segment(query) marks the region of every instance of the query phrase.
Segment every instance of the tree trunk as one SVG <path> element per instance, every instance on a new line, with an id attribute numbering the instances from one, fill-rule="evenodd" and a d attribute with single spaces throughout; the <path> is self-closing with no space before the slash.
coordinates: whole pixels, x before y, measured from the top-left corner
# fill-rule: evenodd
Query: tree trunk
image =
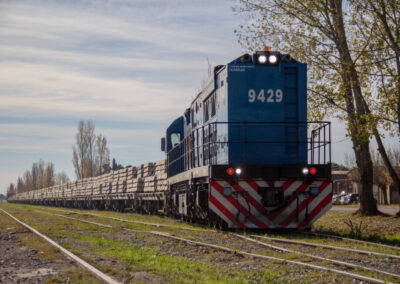
<path id="1" fill-rule="evenodd" d="M 362 117 L 367 114 L 363 101 L 362 91 L 360 86 L 358 74 L 353 62 L 347 42 L 343 19 L 342 0 L 330 0 L 330 7 L 334 10 L 331 15 L 334 27 L 336 28 L 334 37 L 335 45 L 339 52 L 342 72 L 342 78 L 345 89 L 345 96 L 347 111 L 349 118 L 349 124 L 357 164 L 361 179 L 360 206 L 359 213 L 362 215 L 374 215 L 378 213 L 376 201 L 373 197 L 373 168 L 369 146 L 369 135 L 365 119 Z"/>
<path id="2" fill-rule="evenodd" d="M 398 130 L 398 134 L 400 137 L 400 57 L 399 59 L 400 54 L 397 54 L 396 58 L 397 76 L 396 84 L 397 96 L 397 114 Z M 399 192 L 400 194 L 400 187 L 398 187 Z M 399 212 L 400 214 L 400 211 Z"/>
<path id="3" fill-rule="evenodd" d="M 361 182 L 362 187 L 360 197 L 360 206 L 359 213 L 362 215 L 376 215 L 378 212 L 377 207 L 377 203 L 373 196 L 373 167 L 370 155 L 368 144 L 362 144 L 360 148 L 360 152 L 359 157 L 361 159 L 357 163 L 359 167 Z"/>

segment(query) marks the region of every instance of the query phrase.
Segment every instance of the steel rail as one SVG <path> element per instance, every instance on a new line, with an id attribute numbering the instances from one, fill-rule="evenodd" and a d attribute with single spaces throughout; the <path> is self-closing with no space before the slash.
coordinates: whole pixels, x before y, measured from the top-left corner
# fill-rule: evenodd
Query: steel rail
<path id="1" fill-rule="evenodd" d="M 96 223 L 98 222 L 93 222 L 85 220 L 83 220 L 67 216 L 59 214 L 52 213 L 41 211 L 45 214 L 51 215 L 58 216 L 69 219 L 74 220 L 76 220 L 82 222 L 99 226 L 107 228 L 112 228 L 112 226 L 104 224 Z"/>
<path id="2" fill-rule="evenodd" d="M 385 244 L 378 243 L 356 239 L 345 237 L 328 234 L 311 232 L 303 232 L 303 234 L 310 235 L 312 235 L 324 237 L 337 239 L 349 241 L 359 243 L 365 244 L 369 244 L 386 248 L 396 250 L 400 250 L 400 247 L 387 245 Z"/>
<path id="3" fill-rule="evenodd" d="M 327 267 L 296 261 L 276 257 L 268 256 L 246 252 L 208 243 L 200 242 L 174 236 L 167 233 L 156 231 L 150 231 L 136 230 L 125 228 L 125 230 L 133 232 L 140 233 L 151 234 L 168 238 L 186 242 L 186 243 L 198 246 L 210 247 L 219 250 L 251 257 L 264 259 L 284 262 L 312 268 L 314 269 L 327 271 L 339 274 L 363 281 L 368 281 L 374 283 L 386 283 L 383 280 L 366 276 L 361 275 L 343 271 Z M 67 217 L 59 214 L 53 214 L 62 217 Z M 104 224 L 97 223 L 98 226 L 104 226 Z M 72 219 L 76 220 L 86 221 L 75 218 Z"/>
<path id="4" fill-rule="evenodd" d="M 66 256 L 74 261 L 93 274 L 100 279 L 110 284 L 119 284 L 122 283 L 118 281 L 107 275 L 74 254 L 64 248 L 56 242 L 45 235 L 41 233 L 32 227 L 26 224 L 15 217 L 6 211 L 0 208 L 1 211 L 20 224 L 52 245 L 62 252 Z"/>
<path id="5" fill-rule="evenodd" d="M 383 253 L 374 252 L 370 251 L 355 249 L 348 248 L 342 247 L 332 246 L 319 244 L 307 242 L 292 240 L 276 238 L 267 237 L 258 235 L 251 235 L 251 237 L 259 238 L 278 242 L 294 244 L 303 245 L 307 246 L 318 247 L 335 250 L 342 250 L 367 255 L 373 255 L 382 257 L 386 257 L 400 259 L 400 255 L 396 255 Z"/>
<path id="6" fill-rule="evenodd" d="M 145 222 L 137 221 L 122 219 L 114 217 L 107 216 L 90 213 L 84 213 L 73 211 L 62 210 L 56 209 L 52 209 L 48 208 L 51 210 L 61 212 L 69 213 L 73 213 L 79 215 L 86 215 L 98 217 L 102 218 L 106 218 L 118 221 L 132 223 L 146 225 L 158 227 L 168 227 L 186 230 L 195 231 L 200 231 L 209 232 L 213 230 L 198 229 L 183 227 L 172 225 L 163 224 L 155 223 L 149 223 Z"/>
<path id="7" fill-rule="evenodd" d="M 250 238 L 244 236 L 239 234 L 233 234 L 236 236 L 243 239 L 256 243 L 260 245 L 280 251 L 284 252 L 297 254 L 306 256 L 312 258 L 331 262 L 339 265 L 343 265 L 352 268 L 358 268 L 371 271 L 376 273 L 383 274 L 397 278 L 400 278 L 400 274 L 397 274 L 380 270 L 363 266 L 351 263 L 333 259 L 323 257 L 310 254 L 301 252 L 301 251 L 292 250 L 277 246 L 266 243 Z"/>

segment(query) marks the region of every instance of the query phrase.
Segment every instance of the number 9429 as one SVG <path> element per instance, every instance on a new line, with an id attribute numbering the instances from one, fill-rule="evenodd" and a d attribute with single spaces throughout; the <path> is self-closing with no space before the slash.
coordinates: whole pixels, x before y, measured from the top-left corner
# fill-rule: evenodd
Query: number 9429
<path id="1" fill-rule="evenodd" d="M 257 95 L 256 91 L 254 89 L 250 89 L 248 92 L 248 101 L 253 104 L 256 100 L 261 102 L 264 103 L 264 102 L 269 103 L 278 103 L 282 102 L 283 97 L 283 93 L 281 89 L 275 89 L 277 90 L 269 89 L 267 90 L 261 89 Z"/>

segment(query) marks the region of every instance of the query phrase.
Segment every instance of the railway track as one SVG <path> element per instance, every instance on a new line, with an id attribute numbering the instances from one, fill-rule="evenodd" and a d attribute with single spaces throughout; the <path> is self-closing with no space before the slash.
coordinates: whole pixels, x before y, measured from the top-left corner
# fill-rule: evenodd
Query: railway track
<path id="1" fill-rule="evenodd" d="M 368 241 L 361 240 L 345 237 L 338 236 L 329 234 L 321 233 L 307 232 L 303 232 L 303 234 L 308 235 L 335 239 L 362 244 L 375 246 L 389 249 L 394 250 L 399 250 L 400 252 L 400 247 L 396 246 L 394 246 Z"/>
<path id="2" fill-rule="evenodd" d="M 263 242 L 261 242 L 252 238 L 249 238 L 242 235 L 236 234 L 237 237 L 243 238 L 249 241 L 257 243 L 263 246 L 264 246 L 284 252 L 293 253 L 301 255 L 320 260 L 325 261 L 326 261 L 339 265 L 343 265 L 347 267 L 357 269 L 355 268 L 361 269 L 365 269 L 375 273 L 383 274 L 385 275 L 394 277 L 400 279 L 400 274 L 393 273 L 379 270 L 374 268 L 368 267 L 363 266 L 347 262 L 329 258 L 316 255 L 299 251 L 278 246 Z"/>
<path id="3" fill-rule="evenodd" d="M 337 266 L 342 266 L 344 270 L 339 270 L 335 268 L 299 261 L 291 260 L 286 258 L 264 255 L 250 252 L 202 241 L 200 241 L 170 234 L 171 233 L 148 230 L 135 230 L 124 228 L 128 231 L 143 234 L 150 234 L 161 237 L 173 239 L 185 242 L 191 245 L 209 247 L 217 250 L 221 250 L 227 252 L 238 253 L 244 256 L 269 260 L 280 261 L 310 268 L 332 272 L 363 281 L 367 281 L 373 283 L 384 283 L 384 279 L 357 274 L 349 271 L 356 269 L 362 270 L 385 277 L 390 277 L 400 279 L 400 275 L 396 273 L 381 270 L 340 260 L 323 257 L 297 250 L 280 247 L 256 240 L 255 238 L 267 238 L 261 236 L 253 235 L 249 238 L 242 235 L 231 233 L 224 233 L 232 237 L 236 237 L 276 251 L 308 258 L 320 261 L 329 262 Z M 337 249 L 382 257 L 400 257 L 395 255 L 374 253 L 363 251 L 355 251 L 351 249 L 346 249 L 339 247 L 324 247 L 317 245 L 316 247 L 321 247 L 325 249 Z M 84 216 L 89 216 L 97 218 L 110 219 L 117 221 L 123 222 L 130 221 L 112 217 L 103 216 L 95 214 L 79 213 L 72 211 L 62 210 L 66 213 L 71 213 Z M 110 225 L 62 215 L 58 214 L 54 214 L 46 212 L 46 214 L 51 214 L 56 216 L 79 221 L 109 228 Z M 151 226 L 156 226 L 160 228 L 172 228 L 185 231 L 188 228 L 184 228 L 177 226 L 133 221 L 129 223 L 143 224 Z M 207 230 L 207 233 L 218 234 L 222 232 Z M 311 245 L 308 243 L 302 242 L 307 246 Z M 268 238 L 275 241 L 277 240 L 276 238 Z M 287 243 L 289 240 L 282 240 Z M 301 242 L 296 242 L 297 246 Z"/>
<path id="4" fill-rule="evenodd" d="M 339 250 L 366 255 L 370 256 L 387 257 L 391 258 L 400 259 L 400 255 L 397 255 L 385 253 L 380 253 L 372 251 L 363 250 L 344 247 L 326 245 L 315 243 L 300 241 L 288 239 L 278 238 L 274 238 L 258 235 L 251 235 L 252 237 L 259 238 L 276 242 L 305 246 L 316 247 L 333 250 Z"/>
<path id="5" fill-rule="evenodd" d="M 53 240 L 47 236 L 41 233 L 32 227 L 21 221 L 8 212 L 0 208 L 1 213 L 2 212 L 29 230 L 36 235 L 40 237 L 53 246 L 59 250 L 67 257 L 75 262 L 94 275 L 98 278 L 109 284 L 119 284 L 122 283 L 114 279 L 110 276 L 104 273 L 93 266 L 87 262 L 63 247 Z"/>
<path id="6" fill-rule="evenodd" d="M 382 257 L 387 257 L 400 259 L 400 255 L 396 255 L 387 253 L 378 253 L 370 250 L 356 249 L 340 246 L 331 246 L 310 242 L 301 241 L 293 240 L 285 238 L 273 238 L 257 235 L 252 235 L 253 237 L 258 238 L 263 238 L 278 242 L 286 243 L 290 243 L 307 246 L 317 247 L 340 250 L 368 255 L 374 255 Z M 53 210 L 71 214 L 92 216 L 100 218 L 105 218 L 123 222 L 152 226 L 157 227 L 162 227 L 178 229 L 193 231 L 212 232 L 217 232 L 217 230 L 209 229 L 201 229 L 189 228 L 181 226 L 163 224 L 147 222 L 130 220 L 84 212 L 84 213 L 73 211 L 45 208 L 45 210 Z M 350 241 L 366 245 L 376 246 L 392 250 L 400 250 L 400 248 L 398 247 L 380 244 L 376 243 L 353 239 L 329 235 L 314 233 L 304 233 L 307 234 L 314 235 L 326 238 L 330 238 L 331 237 L 335 239 L 342 240 Z"/>

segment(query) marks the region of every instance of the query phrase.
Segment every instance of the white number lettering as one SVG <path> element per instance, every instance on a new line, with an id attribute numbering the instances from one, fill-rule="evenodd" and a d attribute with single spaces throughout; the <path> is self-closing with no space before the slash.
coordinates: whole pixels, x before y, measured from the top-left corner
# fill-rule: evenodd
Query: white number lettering
<path id="1" fill-rule="evenodd" d="M 264 103 L 265 99 L 264 93 L 264 89 L 261 89 L 261 90 L 258 95 L 257 97 L 257 101 L 258 100 Z"/>
<path id="2" fill-rule="evenodd" d="M 274 96 L 274 91 L 272 89 L 268 89 L 267 91 L 268 97 L 267 102 L 269 103 L 273 103 L 274 101 L 273 94 Z"/>
<path id="3" fill-rule="evenodd" d="M 265 90 L 261 89 L 257 96 L 255 89 L 250 89 L 248 93 L 248 98 L 249 96 L 248 102 L 253 103 L 257 100 L 263 103 L 265 102 L 270 103 L 278 103 L 282 102 L 283 98 L 283 92 L 280 88 L 274 91 L 273 89 L 269 89 L 266 91 L 267 95 L 267 99 L 265 96 Z"/>
<path id="4" fill-rule="evenodd" d="M 282 91 L 281 89 L 277 89 L 275 95 L 277 104 L 278 102 L 279 104 L 282 100 L 282 96 L 283 97 Z"/>
<path id="5" fill-rule="evenodd" d="M 252 103 L 256 100 L 255 99 L 256 93 L 254 89 L 250 89 L 248 93 L 249 98 L 249 102 Z"/>

